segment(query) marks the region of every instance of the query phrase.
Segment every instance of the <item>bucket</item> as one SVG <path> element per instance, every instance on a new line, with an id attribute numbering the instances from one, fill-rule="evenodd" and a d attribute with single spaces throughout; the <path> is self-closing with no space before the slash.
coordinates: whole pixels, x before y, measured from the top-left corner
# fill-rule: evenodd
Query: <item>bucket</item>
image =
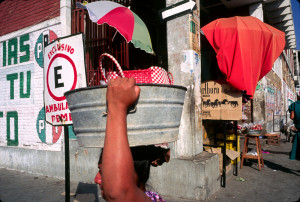
<path id="1" fill-rule="evenodd" d="M 135 109 L 128 113 L 127 118 L 127 126 L 129 145 L 134 146 L 156 144 L 176 141 L 178 137 L 180 123 L 185 96 L 186 88 L 181 86 L 160 84 L 136 84 L 141 88 L 140 96 L 136 105 Z M 73 128 L 80 146 L 87 147 L 103 147 L 106 127 L 106 96 L 107 86 L 98 86 L 94 87 L 80 88 L 66 92 L 65 94 L 71 114 L 73 122 Z"/>

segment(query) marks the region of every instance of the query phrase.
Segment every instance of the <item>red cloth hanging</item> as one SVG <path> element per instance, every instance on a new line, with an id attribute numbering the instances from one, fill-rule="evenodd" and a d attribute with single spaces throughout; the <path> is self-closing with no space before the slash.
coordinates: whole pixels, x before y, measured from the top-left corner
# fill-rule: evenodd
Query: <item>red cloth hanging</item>
<path id="1" fill-rule="evenodd" d="M 218 19 L 208 24 L 202 28 L 203 33 L 216 52 L 217 61 L 221 72 L 225 75 L 227 83 L 239 90 L 245 90 L 247 95 L 248 95 L 252 98 L 255 92 L 257 82 L 267 74 L 272 68 L 273 64 L 282 52 L 285 46 L 285 33 L 261 21 L 257 18 L 251 16 L 243 17 L 236 16 L 236 17 Z"/>

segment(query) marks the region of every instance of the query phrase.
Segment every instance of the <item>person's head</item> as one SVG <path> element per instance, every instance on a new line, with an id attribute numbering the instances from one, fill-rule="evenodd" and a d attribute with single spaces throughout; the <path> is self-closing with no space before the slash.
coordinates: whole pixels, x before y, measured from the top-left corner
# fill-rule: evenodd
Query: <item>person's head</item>
<path id="1" fill-rule="evenodd" d="M 247 120 L 248 119 L 246 115 L 244 114 L 242 114 L 242 123 L 245 123 Z"/>
<path id="2" fill-rule="evenodd" d="M 168 162 L 170 158 L 170 149 L 166 149 L 161 147 L 157 147 L 153 145 L 148 145 L 150 146 L 143 146 L 131 147 L 131 152 L 133 157 L 134 163 L 134 168 L 136 173 L 137 179 L 137 186 L 144 191 L 145 191 L 145 186 L 150 174 L 150 167 L 151 165 L 156 167 L 157 166 L 161 165 L 165 162 Z M 94 179 L 94 182 L 100 186 L 101 192 L 101 193 L 103 197 L 102 175 L 101 176 L 102 160 L 102 156 L 103 152 L 101 152 L 98 163 L 99 173 L 98 171 Z"/>

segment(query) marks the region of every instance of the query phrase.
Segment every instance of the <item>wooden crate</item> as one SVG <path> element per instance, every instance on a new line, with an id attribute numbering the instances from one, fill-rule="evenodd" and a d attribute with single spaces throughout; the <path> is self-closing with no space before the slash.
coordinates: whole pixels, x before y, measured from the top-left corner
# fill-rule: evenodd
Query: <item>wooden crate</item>
<path id="1" fill-rule="evenodd" d="M 267 138 L 267 144 L 272 145 L 280 145 L 280 134 L 265 134 L 265 135 Z"/>

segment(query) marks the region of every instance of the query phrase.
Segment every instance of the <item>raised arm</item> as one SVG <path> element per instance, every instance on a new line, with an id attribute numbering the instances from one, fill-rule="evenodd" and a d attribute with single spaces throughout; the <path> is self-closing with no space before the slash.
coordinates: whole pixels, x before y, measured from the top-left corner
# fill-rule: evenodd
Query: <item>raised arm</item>
<path id="1" fill-rule="evenodd" d="M 103 188 L 104 196 L 107 201 L 149 201 L 145 194 L 137 186 L 137 177 L 134 170 L 132 155 L 129 146 L 127 134 L 127 111 L 128 107 L 132 106 L 138 98 L 141 89 L 135 85 L 135 78 L 119 78 L 115 80 L 111 80 L 108 84 L 107 95 L 108 110 L 106 128 L 106 133 L 104 147 L 103 151 L 102 172 Z"/>

